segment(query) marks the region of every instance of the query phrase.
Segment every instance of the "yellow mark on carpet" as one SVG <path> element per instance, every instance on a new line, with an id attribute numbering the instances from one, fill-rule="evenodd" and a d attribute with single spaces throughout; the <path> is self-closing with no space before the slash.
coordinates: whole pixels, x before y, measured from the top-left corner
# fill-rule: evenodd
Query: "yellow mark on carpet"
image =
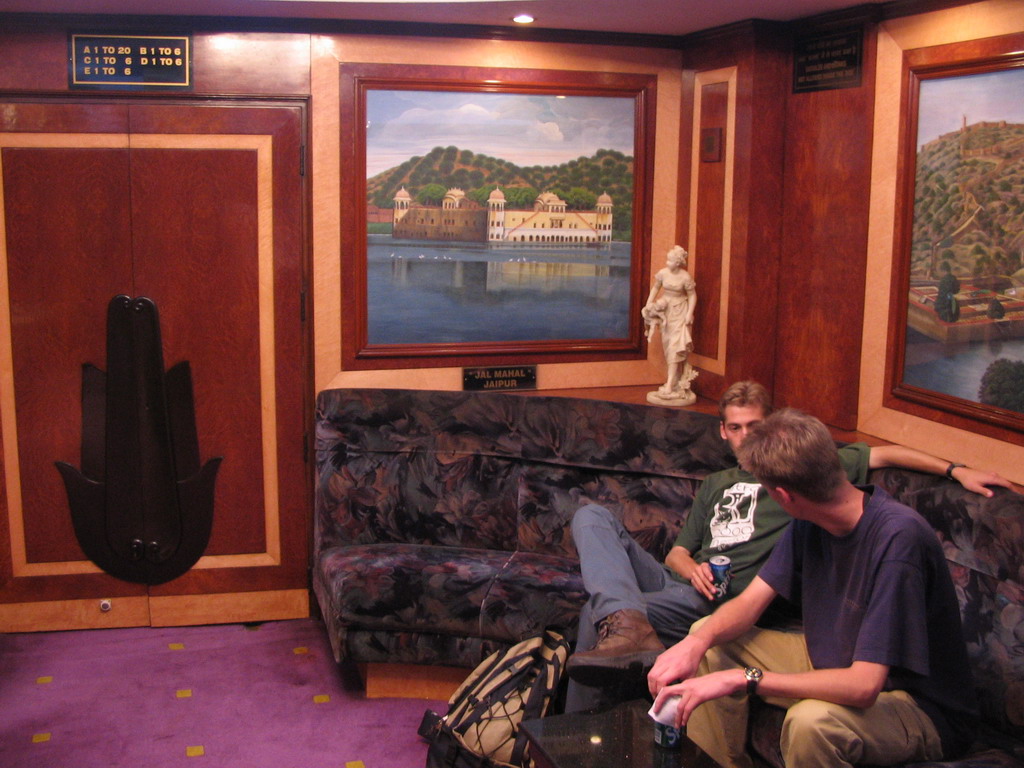
<path id="1" fill-rule="evenodd" d="M 47 732 L 48 733 L 39 733 L 33 734 L 32 739 L 32 743 L 42 743 L 50 741 L 51 737 L 51 733 Z"/>
<path id="2" fill-rule="evenodd" d="M 205 750 L 203 746 L 199 745 L 197 746 L 188 746 L 186 749 L 186 757 L 196 757 L 205 755 Z"/>
<path id="3" fill-rule="evenodd" d="M 53 676 L 41 676 L 36 679 L 36 684 L 47 684 L 53 681 Z"/>
<path id="4" fill-rule="evenodd" d="M 192 689 L 180 689 L 176 691 L 176 698 L 190 698 L 192 695 Z"/>
<path id="5" fill-rule="evenodd" d="M 307 654 L 310 650 L 306 647 L 297 647 L 293 649 L 293 653 L 297 655 Z"/>
<path id="6" fill-rule="evenodd" d="M 322 695 L 317 695 L 313 696 L 313 701 L 318 704 L 330 702 L 330 695 L 320 694 Z"/>
<path id="7" fill-rule="evenodd" d="M 184 643 L 169 643 L 168 648 L 172 650 L 182 650 L 186 647 Z"/>
<path id="8" fill-rule="evenodd" d="M 363 761 L 350 761 L 345 763 L 345 768 L 365 768 Z"/>

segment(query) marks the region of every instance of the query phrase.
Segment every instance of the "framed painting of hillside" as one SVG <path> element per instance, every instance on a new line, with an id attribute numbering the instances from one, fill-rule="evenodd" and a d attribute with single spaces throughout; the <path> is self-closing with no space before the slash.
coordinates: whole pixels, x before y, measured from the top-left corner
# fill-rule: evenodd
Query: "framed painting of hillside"
<path id="1" fill-rule="evenodd" d="M 640 307 L 647 285 L 656 78 L 652 75 L 424 66 L 344 64 L 341 69 L 342 344 L 345 369 L 636 359 L 643 355 Z"/>
<path id="2" fill-rule="evenodd" d="M 888 406 L 985 433 L 1024 429 L 1024 99 L 1024 54 L 1020 53 L 1024 36 L 1016 35 L 963 45 L 908 51 L 905 60 L 905 84 L 898 214 L 891 316 Z M 979 44 L 992 53 L 979 57 Z"/>

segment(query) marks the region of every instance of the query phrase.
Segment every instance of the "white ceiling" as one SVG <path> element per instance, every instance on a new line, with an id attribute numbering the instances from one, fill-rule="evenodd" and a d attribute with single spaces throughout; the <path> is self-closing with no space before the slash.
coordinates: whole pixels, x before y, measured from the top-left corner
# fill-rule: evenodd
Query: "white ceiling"
<path id="1" fill-rule="evenodd" d="M 861 4 L 858 0 L 501 0 L 490 2 L 451 0 L 443 2 L 359 2 L 328 0 L 0 0 L 0 11 L 35 13 L 184 15 L 201 16 L 282 17 L 298 19 L 333 19 L 359 21 L 404 22 L 514 27 L 511 17 L 520 12 L 528 12 L 536 18 L 533 28 L 664 35 L 682 35 L 753 18 L 786 21 L 833 11 Z"/>

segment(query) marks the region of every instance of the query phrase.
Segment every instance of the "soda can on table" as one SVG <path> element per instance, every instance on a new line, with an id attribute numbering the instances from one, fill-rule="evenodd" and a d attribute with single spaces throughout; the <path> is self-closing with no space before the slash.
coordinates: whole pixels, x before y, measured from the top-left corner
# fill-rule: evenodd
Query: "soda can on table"
<path id="1" fill-rule="evenodd" d="M 654 726 L 655 726 L 654 739 L 655 744 L 664 749 L 673 750 L 681 749 L 681 742 L 682 738 L 680 730 L 672 726 L 655 721 Z"/>
<path id="2" fill-rule="evenodd" d="M 716 599 L 722 600 L 726 596 L 731 578 L 731 561 L 729 557 L 722 555 L 718 555 L 710 558 L 709 563 L 711 569 L 713 581 L 716 589 Z"/>

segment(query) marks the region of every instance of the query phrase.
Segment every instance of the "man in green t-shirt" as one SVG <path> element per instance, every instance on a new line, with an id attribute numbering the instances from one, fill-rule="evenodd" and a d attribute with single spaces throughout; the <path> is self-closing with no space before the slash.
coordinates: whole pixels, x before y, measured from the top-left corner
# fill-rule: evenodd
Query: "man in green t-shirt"
<path id="1" fill-rule="evenodd" d="M 572 683 L 566 709 L 585 709 L 594 704 L 598 689 L 626 675 L 642 679 L 642 673 L 666 647 L 684 638 L 693 622 L 711 613 L 721 602 L 739 594 L 754 577 L 791 519 L 768 495 L 753 476 L 739 466 L 709 475 L 702 483 L 686 522 L 663 564 L 637 545 L 612 512 L 597 505 L 588 505 L 577 512 L 571 525 L 589 598 L 581 612 L 576 651 L 567 664 Z M 990 497 L 989 485 L 1012 486 L 996 473 L 973 469 L 898 445 L 870 447 L 858 442 L 840 449 L 841 461 L 851 483 L 865 483 L 869 469 L 893 466 L 951 477 L 970 490 Z M 719 402 L 721 435 L 735 452 L 752 429 L 773 411 L 768 391 L 757 382 L 743 381 L 730 386 Z M 709 562 L 717 554 L 731 559 L 731 580 L 724 596 L 717 596 Z"/>

